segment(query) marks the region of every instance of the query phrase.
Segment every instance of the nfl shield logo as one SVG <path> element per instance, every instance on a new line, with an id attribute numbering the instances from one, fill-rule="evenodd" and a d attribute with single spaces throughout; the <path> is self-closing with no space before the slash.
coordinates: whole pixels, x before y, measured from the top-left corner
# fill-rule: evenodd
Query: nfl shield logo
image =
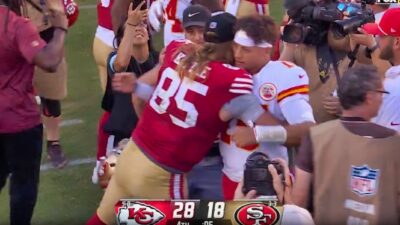
<path id="1" fill-rule="evenodd" d="M 378 189 L 378 185 L 379 169 L 372 169 L 367 165 L 363 165 L 365 166 L 356 167 L 358 166 L 352 166 L 350 185 L 351 185 L 351 190 L 355 193 L 361 196 L 366 196 L 375 194 L 377 189 Z"/>

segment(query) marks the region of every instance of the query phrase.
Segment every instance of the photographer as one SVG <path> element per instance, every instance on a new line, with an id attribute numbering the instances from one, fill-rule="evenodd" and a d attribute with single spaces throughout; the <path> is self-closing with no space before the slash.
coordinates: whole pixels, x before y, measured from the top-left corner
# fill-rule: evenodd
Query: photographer
<path id="1" fill-rule="evenodd" d="M 114 141 L 113 146 L 116 146 L 122 139 L 129 138 L 132 131 L 135 128 L 138 121 L 138 117 L 133 105 L 137 100 L 132 94 L 121 93 L 112 89 L 112 80 L 115 76 L 115 73 L 124 72 L 134 72 L 129 74 L 136 79 L 157 65 L 158 61 L 158 54 L 153 48 L 151 44 L 151 40 L 148 35 L 147 26 L 145 22 L 147 18 L 147 10 L 140 10 L 141 6 L 146 3 L 143 1 L 134 9 L 132 9 L 132 2 L 129 8 L 126 21 L 119 26 L 115 37 L 118 46 L 117 51 L 112 52 L 109 56 L 108 61 L 108 72 L 106 89 L 102 101 L 102 107 L 105 111 L 99 122 L 99 136 L 101 131 L 114 136 Z M 105 155 L 104 148 L 99 148 L 96 165 L 93 172 L 92 179 L 93 184 L 98 182 L 98 172 L 100 171 L 102 162 L 100 158 Z"/>
<path id="2" fill-rule="evenodd" d="M 288 9 L 288 14 L 291 20 L 290 25 L 286 25 L 283 34 L 283 39 L 286 43 L 280 59 L 290 61 L 305 69 L 310 78 L 310 103 L 313 109 L 315 120 L 319 123 L 331 120 L 337 118 L 341 111 L 340 105 L 336 95 L 336 87 L 342 73 L 349 67 L 351 62 L 355 62 L 365 53 L 361 47 L 356 54 L 350 54 L 352 50 L 350 43 L 349 30 L 343 31 L 349 22 L 347 21 L 353 21 L 349 29 L 353 32 L 353 25 L 367 22 L 373 20 L 373 13 L 358 6 L 344 8 L 352 13 L 358 15 L 352 17 L 347 20 L 342 17 L 350 12 L 338 10 L 344 3 L 338 3 L 335 1 L 319 1 L 317 4 L 312 1 L 294 1 L 286 0 L 285 5 Z M 342 25 L 336 24 L 338 20 L 342 22 Z M 305 12 L 312 12 L 310 15 Z"/>
<path id="3" fill-rule="evenodd" d="M 386 90 L 390 92 L 390 95 L 384 96 L 383 102 L 377 117 L 373 119 L 373 122 L 395 130 L 400 131 L 400 113 L 398 107 L 400 103 L 400 29 L 400 8 L 394 8 L 386 11 L 382 18 L 381 22 L 379 24 L 368 24 L 365 26 L 366 32 L 377 36 L 380 49 L 378 57 L 382 60 L 386 60 L 394 65 L 390 69 L 386 71 L 384 81 L 384 86 Z"/>
<path id="4" fill-rule="evenodd" d="M 346 71 L 339 84 L 338 93 L 340 102 L 343 109 L 342 117 L 338 120 L 330 121 L 311 128 L 309 134 L 305 136 L 296 159 L 296 181 L 293 191 L 293 200 L 298 206 L 307 207 L 308 195 L 312 189 L 314 212 L 314 217 L 317 224 L 398 224 L 400 216 L 399 175 L 400 170 L 399 166 L 400 156 L 398 149 L 400 138 L 394 130 L 370 122 L 371 118 L 377 115 L 384 95 L 389 94 L 383 87 L 382 82 L 374 66 L 359 66 Z M 340 145 L 345 142 L 346 146 Z"/>
<path id="5" fill-rule="evenodd" d="M 0 28 L 2 33 L 0 37 L 0 103 L 0 161 L 0 190 L 4 187 L 9 176 L 10 178 L 9 184 L 10 204 L 10 225 L 29 225 L 37 199 L 42 148 L 43 128 L 40 118 L 40 113 L 36 103 L 32 83 L 35 65 L 50 72 L 54 72 L 62 59 L 64 48 L 64 42 L 67 31 L 67 19 L 63 11 L 51 11 L 49 19 L 54 28 L 54 35 L 47 45 L 40 37 L 35 25 L 28 19 L 21 16 L 22 1 L 12 0 L 0 0 Z"/>
<path id="6" fill-rule="evenodd" d="M 268 165 L 268 170 L 272 177 L 272 182 L 273 188 L 277 195 L 279 203 L 283 204 L 283 212 L 281 224 L 284 225 L 313 225 L 314 223 L 310 213 L 306 210 L 293 204 L 291 194 L 293 184 L 291 174 L 290 176 L 289 168 L 285 160 L 278 158 L 273 161 L 279 164 L 283 171 L 283 176 L 278 174 L 277 170 L 272 164 Z M 257 199 L 257 190 L 252 190 L 245 194 L 243 192 L 243 181 L 239 183 L 239 184 L 235 192 L 234 200 L 253 199 Z"/>

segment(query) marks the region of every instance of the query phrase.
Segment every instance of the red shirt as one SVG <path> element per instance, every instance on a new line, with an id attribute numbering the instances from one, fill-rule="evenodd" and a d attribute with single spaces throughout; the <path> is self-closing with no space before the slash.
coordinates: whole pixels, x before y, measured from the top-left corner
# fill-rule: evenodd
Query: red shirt
<path id="1" fill-rule="evenodd" d="M 22 131 L 31 128 L 40 123 L 40 115 L 33 90 L 32 81 L 34 70 L 33 59 L 38 52 L 45 47 L 45 43 L 40 37 L 35 26 L 30 20 L 18 16 L 10 10 L 7 23 L 6 24 L 7 8 L 0 6 L 0 27 L 1 31 L 0 40 L 0 115 L 0 133 L 12 133 Z"/>
<path id="2" fill-rule="evenodd" d="M 252 77 L 241 69 L 217 62 L 212 62 L 208 64 L 207 72 L 198 76 L 193 80 L 184 76 L 182 80 L 175 70 L 178 60 L 182 55 L 176 52 L 176 40 L 167 47 L 163 66 L 161 67 L 158 84 L 151 99 L 145 108 L 139 123 L 133 133 L 133 139 L 153 161 L 163 166 L 182 172 L 187 172 L 205 156 L 219 133 L 226 128 L 227 123 L 220 120 L 219 111 L 224 104 L 239 95 L 252 93 Z"/>

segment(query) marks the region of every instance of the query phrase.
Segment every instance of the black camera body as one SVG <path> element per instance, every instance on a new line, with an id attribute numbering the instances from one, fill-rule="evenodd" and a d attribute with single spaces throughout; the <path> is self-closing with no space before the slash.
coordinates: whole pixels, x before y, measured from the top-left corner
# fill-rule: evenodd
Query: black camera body
<path id="1" fill-rule="evenodd" d="M 291 19 L 291 23 L 285 26 L 284 29 L 282 38 L 285 42 L 292 43 L 301 43 L 315 45 L 326 43 L 328 30 L 332 25 L 333 32 L 337 38 L 341 38 L 352 32 L 356 32 L 357 28 L 366 23 L 374 22 L 374 14 L 371 9 L 366 9 L 366 4 L 374 4 L 376 0 L 363 0 L 361 5 L 352 3 L 341 3 L 334 0 L 330 1 L 326 0 L 318 4 L 311 0 L 286 0 L 284 4 L 287 9 L 288 15 Z M 345 13 L 349 18 L 344 18 Z"/>
<path id="2" fill-rule="evenodd" d="M 259 152 L 254 152 L 247 158 L 245 166 L 244 175 L 244 182 L 242 190 L 245 194 L 252 190 L 256 190 L 258 196 L 277 196 L 273 186 L 273 181 L 272 176 L 267 167 L 271 164 L 277 169 L 278 174 L 283 174 L 283 168 L 276 162 L 271 161 L 265 153 Z"/>

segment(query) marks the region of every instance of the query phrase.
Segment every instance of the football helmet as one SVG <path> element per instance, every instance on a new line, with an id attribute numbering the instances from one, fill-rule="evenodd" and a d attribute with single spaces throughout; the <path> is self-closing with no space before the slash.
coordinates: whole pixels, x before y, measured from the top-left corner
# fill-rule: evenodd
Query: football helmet
<path id="1" fill-rule="evenodd" d="M 66 15 L 67 15 L 68 22 L 68 26 L 70 27 L 77 21 L 79 14 L 79 9 L 77 3 L 72 0 L 62 0 L 62 1 Z"/>

